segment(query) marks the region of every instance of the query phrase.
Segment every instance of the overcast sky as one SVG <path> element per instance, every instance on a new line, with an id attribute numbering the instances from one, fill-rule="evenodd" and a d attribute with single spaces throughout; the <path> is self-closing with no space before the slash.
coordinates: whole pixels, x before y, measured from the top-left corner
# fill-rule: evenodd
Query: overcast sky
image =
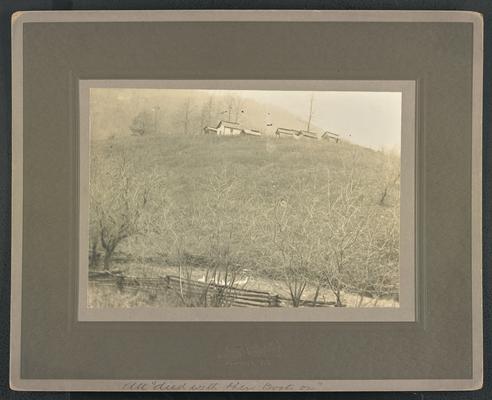
<path id="1" fill-rule="evenodd" d="M 368 147 L 378 149 L 382 147 L 400 149 L 401 129 L 401 110 L 402 94 L 398 92 L 381 92 L 325 91 L 313 92 L 291 91 L 239 91 L 243 97 L 252 98 L 261 103 L 272 104 L 281 107 L 298 116 L 307 119 L 309 113 L 311 93 L 314 93 L 312 123 L 324 130 L 329 130 L 348 138 L 353 142 Z"/>

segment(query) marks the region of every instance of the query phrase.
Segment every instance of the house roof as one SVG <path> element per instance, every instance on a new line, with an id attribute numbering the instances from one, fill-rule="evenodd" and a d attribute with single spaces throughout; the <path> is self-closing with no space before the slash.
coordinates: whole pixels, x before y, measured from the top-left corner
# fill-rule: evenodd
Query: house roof
<path id="1" fill-rule="evenodd" d="M 323 137 L 333 137 L 338 138 L 339 136 L 340 135 L 332 132 L 326 131 L 320 136 Z"/>
<path id="2" fill-rule="evenodd" d="M 297 135 L 296 136 L 300 134 L 300 131 L 292 129 L 284 128 L 277 128 L 276 133 L 277 134 L 295 135 Z"/>
<path id="3" fill-rule="evenodd" d="M 242 129 L 242 133 L 250 135 L 259 136 L 261 136 L 261 132 L 257 131 L 259 130 L 249 129 Z"/>
<path id="4" fill-rule="evenodd" d="M 226 121 L 220 120 L 216 128 L 217 129 L 223 126 L 230 128 L 237 129 L 241 129 L 240 124 L 236 122 Z"/>
<path id="5" fill-rule="evenodd" d="M 301 134 L 304 136 L 317 139 L 320 137 L 318 133 L 307 131 L 301 130 L 300 133 Z"/>

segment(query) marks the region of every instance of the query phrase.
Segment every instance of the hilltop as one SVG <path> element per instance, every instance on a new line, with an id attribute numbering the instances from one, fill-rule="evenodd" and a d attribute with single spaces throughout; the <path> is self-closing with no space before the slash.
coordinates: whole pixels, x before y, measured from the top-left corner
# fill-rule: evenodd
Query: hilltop
<path id="1" fill-rule="evenodd" d="M 296 116 L 284 109 L 271 104 L 264 104 L 249 98 L 219 94 L 211 95 L 205 91 L 181 92 L 176 90 L 171 93 L 150 91 L 142 95 L 143 89 L 128 89 L 111 91 L 94 89 L 91 92 L 91 134 L 93 138 L 100 139 L 111 137 L 123 137 L 131 134 L 131 127 L 136 117 L 144 120 L 153 135 L 169 135 L 183 133 L 185 121 L 187 126 L 188 133 L 201 133 L 205 126 L 215 127 L 221 119 L 238 122 L 246 128 L 259 130 L 265 135 L 273 135 L 277 127 L 285 127 L 299 130 L 307 128 L 307 121 Z M 322 133 L 322 128 L 312 125 L 311 130 Z"/>

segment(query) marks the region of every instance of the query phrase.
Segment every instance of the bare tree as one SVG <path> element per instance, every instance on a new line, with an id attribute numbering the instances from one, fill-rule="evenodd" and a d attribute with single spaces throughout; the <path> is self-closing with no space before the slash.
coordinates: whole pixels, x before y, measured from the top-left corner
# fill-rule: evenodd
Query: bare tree
<path id="1" fill-rule="evenodd" d="M 349 293 L 359 295 L 362 302 L 369 292 L 376 298 L 398 291 L 398 212 L 393 207 L 381 208 L 374 200 L 372 186 L 374 172 L 367 173 L 364 165 L 365 159 L 360 160 L 357 152 L 344 155 L 340 160 L 340 167 L 335 171 L 317 169 L 310 174 L 290 178 L 293 184 L 279 193 L 279 197 L 271 209 L 256 218 L 264 228 L 261 263 L 270 265 L 273 279 L 280 279 L 285 282 L 294 306 L 302 305 L 307 292 L 312 298 L 310 305 L 316 306 L 321 293 L 327 290 L 334 295 L 336 306 L 346 306 L 345 294 Z"/>
<path id="2" fill-rule="evenodd" d="M 384 297 L 388 297 L 394 300 L 398 300 L 399 296 L 399 208 L 393 209 L 386 208 L 382 210 L 376 210 L 372 215 L 370 223 L 370 229 L 365 229 L 359 242 L 357 268 L 351 269 L 349 278 L 350 290 L 359 294 L 359 307 L 367 298 L 372 301 L 373 305 L 377 305 L 378 300 Z"/>
<path id="3" fill-rule="evenodd" d="M 399 231 L 399 208 L 381 208 L 373 202 L 370 188 L 371 184 L 365 181 L 370 178 L 365 172 L 362 164 L 359 164 L 358 153 L 353 153 L 351 157 L 342 160 L 342 172 L 331 178 L 329 188 L 324 191 L 330 195 L 323 201 L 324 207 L 319 209 L 319 220 L 327 240 L 321 242 L 318 265 L 320 285 L 328 287 L 335 297 L 337 306 L 344 306 L 343 293 L 350 292 L 360 295 L 359 306 L 365 297 L 378 297 L 397 291 L 398 283 Z M 391 172 L 396 174 L 400 169 L 393 166 L 399 163 L 393 162 Z"/>
<path id="4" fill-rule="evenodd" d="M 239 122 L 239 118 L 244 111 L 242 108 L 243 99 L 240 97 L 238 97 L 236 98 L 235 107 L 234 122 L 238 123 Z"/>
<path id="5" fill-rule="evenodd" d="M 179 287 L 176 294 L 180 300 L 182 305 L 186 307 L 207 306 L 209 285 L 201 287 L 194 285 L 193 282 L 197 278 L 194 273 L 194 266 L 188 261 L 196 243 L 200 243 L 205 239 L 201 234 L 199 210 L 193 203 L 191 206 L 181 207 L 174 205 L 172 222 L 167 225 L 167 229 L 171 235 L 171 240 L 167 244 L 171 250 L 173 262 L 176 266 L 179 279 Z"/>
<path id="6" fill-rule="evenodd" d="M 179 126 L 181 124 L 182 133 L 185 135 L 189 135 L 192 131 L 193 124 L 193 120 L 195 115 L 195 106 L 191 97 L 187 97 L 178 111 L 177 117 Z"/>
<path id="7" fill-rule="evenodd" d="M 400 169 L 400 164 L 399 166 L 400 159 L 399 155 L 392 153 L 388 151 L 382 151 L 383 155 L 381 169 L 382 173 L 381 188 L 379 199 L 379 205 L 383 206 L 387 204 L 388 198 L 392 192 L 396 192 L 399 197 Z"/>
<path id="8" fill-rule="evenodd" d="M 213 121 L 215 105 L 215 99 L 214 95 L 209 95 L 208 100 L 202 105 L 200 117 L 200 128 L 202 128 L 206 126 L 210 126 L 216 121 Z"/>
<path id="9" fill-rule="evenodd" d="M 248 229 L 248 224 L 252 223 L 250 219 L 244 218 L 246 215 L 238 202 L 237 195 L 238 186 L 232 175 L 225 168 L 216 173 L 212 173 L 204 183 L 198 189 L 202 195 L 199 199 L 192 197 L 172 206 L 173 222 L 169 224 L 170 240 L 174 263 L 177 267 L 180 283 L 178 294 L 182 304 L 187 307 L 197 306 L 228 307 L 232 305 L 235 297 L 236 289 L 244 287 L 245 266 L 243 264 L 247 250 L 244 246 L 245 240 L 244 236 Z M 189 260 L 191 254 L 205 261 L 200 265 L 200 276 L 197 276 Z M 198 286 L 192 282 L 197 279 L 203 283 Z"/>
<path id="10" fill-rule="evenodd" d="M 240 96 L 236 95 L 229 95 L 224 98 L 225 111 L 223 111 L 228 117 L 228 121 L 233 122 L 238 122 L 241 114 L 241 108 L 243 100 Z"/>
<path id="11" fill-rule="evenodd" d="M 208 256 L 211 262 L 210 269 L 207 273 L 206 279 L 216 284 L 222 283 L 225 286 L 233 287 L 238 276 L 241 266 L 238 260 L 237 253 L 240 241 L 239 235 L 241 220 L 237 216 L 238 205 L 235 200 L 235 192 L 237 184 L 225 168 L 224 170 L 209 177 L 204 198 L 205 205 L 208 217 L 207 230 Z"/>
<path id="12" fill-rule="evenodd" d="M 91 242 L 93 246 L 98 241 L 104 253 L 104 269 L 110 268 L 113 255 L 120 244 L 124 241 L 136 235 L 142 234 L 149 228 L 151 219 L 150 212 L 152 208 L 156 207 L 156 198 L 154 194 L 160 182 L 154 173 L 137 175 L 128 155 L 122 152 L 103 159 L 100 155 L 94 155 L 91 160 L 91 177 L 90 224 Z"/>
<path id="13" fill-rule="evenodd" d="M 265 258 L 271 263 L 273 268 L 278 271 L 280 279 L 282 279 L 287 287 L 293 307 L 300 307 L 303 296 L 308 285 L 312 280 L 313 269 L 316 264 L 316 257 L 319 252 L 320 243 L 323 239 L 319 233 L 317 209 L 320 205 L 319 200 L 311 189 L 314 183 L 300 177 L 293 180 L 294 182 L 276 203 L 267 219 L 271 222 L 271 242 L 273 246 L 270 250 L 266 247 Z"/>
<path id="14" fill-rule="evenodd" d="M 364 231 L 368 228 L 369 212 L 364 206 L 364 195 L 359 184 L 355 181 L 351 175 L 349 179 L 339 190 L 335 198 L 330 204 L 325 213 L 323 219 L 327 222 L 326 226 L 328 239 L 325 243 L 324 254 L 324 279 L 325 283 L 335 296 L 337 306 L 343 306 L 342 294 L 348 283 L 350 276 L 349 274 L 350 270 L 357 261 L 356 255 L 360 244 L 359 241 Z"/>
<path id="15" fill-rule="evenodd" d="M 308 282 L 307 275 L 309 254 L 304 254 L 304 244 L 302 238 L 297 237 L 296 230 L 298 226 L 293 226 L 294 223 L 287 212 L 285 200 L 278 203 L 275 212 L 274 232 L 273 243 L 275 247 L 275 251 L 280 259 L 281 271 L 282 277 L 288 288 L 292 303 L 294 307 L 299 307 L 303 294 Z"/>

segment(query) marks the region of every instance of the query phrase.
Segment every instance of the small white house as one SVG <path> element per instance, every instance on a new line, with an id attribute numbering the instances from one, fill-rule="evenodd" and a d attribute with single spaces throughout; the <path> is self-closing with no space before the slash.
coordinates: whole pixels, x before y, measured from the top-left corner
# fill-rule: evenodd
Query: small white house
<path id="1" fill-rule="evenodd" d="M 301 130 L 300 132 L 301 136 L 307 138 L 311 139 L 318 140 L 321 138 L 318 134 L 314 132 Z"/>
<path id="2" fill-rule="evenodd" d="M 275 133 L 276 137 L 280 138 L 281 137 L 292 137 L 297 139 L 300 135 L 302 133 L 298 130 L 283 128 L 278 128 Z"/>
<path id="3" fill-rule="evenodd" d="M 334 141 L 332 142 L 338 143 L 340 140 L 340 136 L 337 134 L 327 131 L 325 131 L 321 136 L 321 138 L 330 141 Z"/>
<path id="4" fill-rule="evenodd" d="M 239 123 L 234 122 L 224 121 L 221 120 L 215 129 L 216 129 L 216 134 L 219 135 L 232 136 L 241 134 L 242 130 L 243 130 Z"/>

